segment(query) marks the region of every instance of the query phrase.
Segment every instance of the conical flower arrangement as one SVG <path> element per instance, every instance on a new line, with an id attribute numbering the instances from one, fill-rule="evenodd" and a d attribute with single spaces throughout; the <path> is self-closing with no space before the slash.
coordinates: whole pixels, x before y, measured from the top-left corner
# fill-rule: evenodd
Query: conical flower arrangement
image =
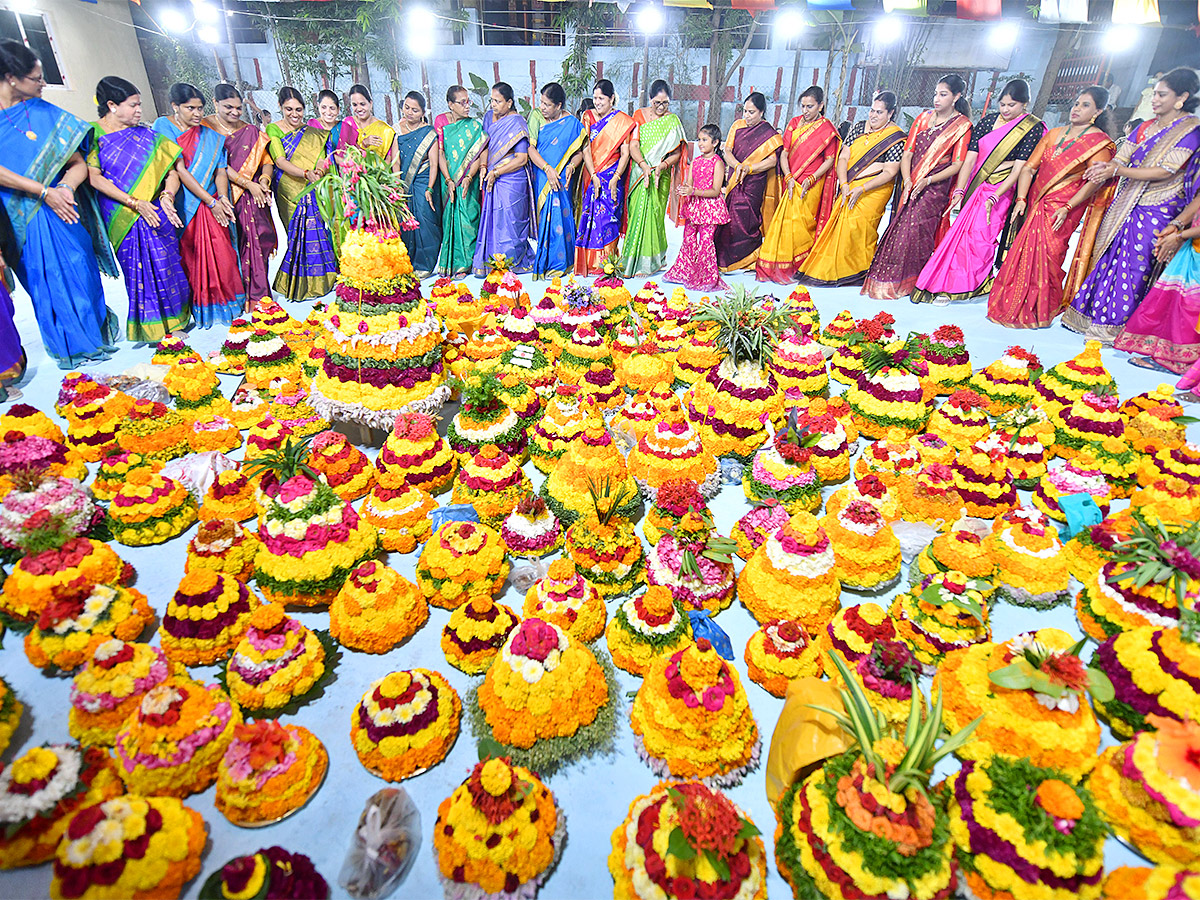
<path id="1" fill-rule="evenodd" d="M 776 499 L 790 514 L 802 511 L 813 512 L 820 507 L 821 480 L 815 466 L 813 448 L 819 438 L 797 423 L 796 411 L 792 410 L 785 425 L 777 431 L 770 445 L 758 451 L 749 466 L 743 471 L 742 486 L 746 496 L 750 501 Z"/>
<path id="2" fill-rule="evenodd" d="M 882 437 L 897 428 L 910 437 L 924 430 L 932 409 L 921 384 L 918 367 L 922 365 L 911 348 L 907 346 L 896 349 L 873 346 L 864 352 L 864 368 L 855 387 L 850 388 L 846 395 L 852 411 L 854 423 L 862 434 L 872 437 Z"/>
<path id="3" fill-rule="evenodd" d="M 615 367 L 619 380 L 625 391 L 632 393 L 645 390 L 651 390 L 661 383 L 672 385 L 674 381 L 675 355 L 665 351 L 661 345 L 653 341 L 646 341 L 637 347 Z"/>
<path id="4" fill-rule="evenodd" d="M 856 324 L 854 317 L 849 310 L 843 310 L 834 317 L 820 332 L 818 340 L 821 344 L 831 347 L 841 346 L 849 335 L 854 332 Z"/>
<path id="5" fill-rule="evenodd" d="M 1093 443 L 1099 443 L 1108 438 L 1120 438 L 1124 436 L 1125 424 L 1119 413 L 1119 400 L 1114 390 L 1106 385 L 1086 392 L 1060 411 L 1056 419 L 1056 449 L 1060 456 L 1068 458 Z"/>
<path id="6" fill-rule="evenodd" d="M 477 377 L 470 377 L 460 384 L 462 402 L 460 410 L 448 427 L 446 440 L 462 462 L 472 457 L 487 445 L 495 446 L 522 463 L 527 457 L 528 441 L 525 424 L 514 410 L 502 398 L 503 386 L 492 373 Z"/>
<path id="7" fill-rule="evenodd" d="M 231 577 L 201 568 L 185 575 L 166 608 L 159 631 L 160 642 L 169 660 L 188 666 L 204 666 L 219 662 L 231 653 L 248 628 L 251 615 L 260 603 L 243 584 Z"/>
<path id="8" fill-rule="evenodd" d="M 415 486 L 397 490 L 384 489 L 377 486 L 360 506 L 360 514 L 364 521 L 378 530 L 381 548 L 402 553 L 411 553 L 421 544 L 428 540 L 432 533 L 430 515 L 437 506 L 437 501 L 429 494 Z"/>
<path id="9" fill-rule="evenodd" d="M 1089 495 L 1103 515 L 1107 515 L 1112 497 L 1112 489 L 1096 461 L 1089 452 L 1068 461 L 1052 464 L 1033 490 L 1032 499 L 1035 506 L 1052 518 L 1060 522 L 1066 522 L 1067 518 L 1058 501 L 1062 497 L 1083 494 Z"/>
<path id="10" fill-rule="evenodd" d="M 986 402 L 980 395 L 969 389 L 959 389 L 952 393 L 946 401 L 932 413 L 927 426 L 928 432 L 937 435 L 954 448 L 962 450 L 987 437 L 992 432 L 985 410 Z"/>
<path id="11" fill-rule="evenodd" d="M 396 782 L 421 773 L 442 761 L 456 741 L 460 729 L 461 702 L 455 690 L 441 674 L 427 669 L 418 668 L 390 673 L 372 684 L 352 713 L 350 736 L 358 757 L 366 769 L 386 780 Z"/>
<path id="12" fill-rule="evenodd" d="M 494 445 L 484 446 L 471 460 L 464 461 L 457 476 L 451 499 L 452 504 L 472 504 L 481 522 L 493 528 L 498 529 L 519 501 L 530 489 L 529 480 L 516 461 Z"/>
<path id="13" fill-rule="evenodd" d="M 381 488 L 398 491 L 417 486 L 431 495 L 437 495 L 451 486 L 458 466 L 458 459 L 453 450 L 437 432 L 434 420 L 429 416 L 419 412 L 399 415 L 376 459 L 377 481 Z"/>
<path id="14" fill-rule="evenodd" d="M 887 316 L 888 322 L 875 318 L 858 319 L 854 329 L 835 350 L 829 361 L 830 378 L 848 386 L 856 386 L 864 369 L 865 362 L 864 355 L 868 349 L 890 343 L 894 338 L 894 332 L 891 327 L 895 319 L 885 312 L 878 316 Z"/>
<path id="15" fill-rule="evenodd" d="M 792 620 L 776 620 L 763 625 L 751 635 L 744 652 L 748 676 L 772 695 L 782 697 L 786 694 L 788 685 L 792 681 L 806 676 L 819 677 L 823 667 L 819 649 L 800 623 Z"/>
<path id="16" fill-rule="evenodd" d="M 522 615 L 524 619 L 537 618 L 558 626 L 573 640 L 590 643 L 604 632 L 606 617 L 604 601 L 569 559 L 559 559 L 551 563 L 545 576 L 539 579 L 526 593 Z"/>
<path id="17" fill-rule="evenodd" d="M 616 666 L 634 675 L 645 676 L 656 659 L 670 655 L 693 642 L 690 618 L 682 604 L 665 587 L 654 586 L 639 596 L 626 599 L 616 608 L 605 632 L 606 645 Z"/>
<path id="18" fill-rule="evenodd" d="M 1018 346 L 1010 346 L 1005 354 L 968 379 L 966 386 L 984 398 L 987 404 L 986 409 L 989 415 L 997 416 L 1033 402 L 1036 396 L 1032 383 L 1042 372 L 1041 362 L 1034 353 Z"/>
<path id="19" fill-rule="evenodd" d="M 486 672 L 512 632 L 520 621 L 520 617 L 509 607 L 495 603 L 490 596 L 477 595 L 453 611 L 448 622 L 443 629 L 440 644 L 447 661 L 453 666 L 468 674 L 475 675 Z"/>
<path id="20" fill-rule="evenodd" d="M 938 394 L 950 394 L 969 379 L 972 373 L 969 354 L 966 348 L 962 329 L 955 325 L 942 325 L 930 335 L 919 340 L 920 352 L 928 367 L 927 381 L 936 386 Z"/>
<path id="21" fill-rule="evenodd" d="M 760 624 L 777 619 L 793 619 L 801 622 L 811 634 L 821 630 L 840 606 L 840 585 L 836 572 L 836 557 L 829 537 L 812 513 L 803 512 L 795 514 L 781 530 L 768 537 L 747 562 L 738 577 L 737 596 Z"/>
<path id="22" fill-rule="evenodd" d="M 1095 702 L 1096 711 L 1110 726 L 1115 735 L 1126 740 L 1141 731 L 1152 730 L 1149 716 L 1185 721 L 1194 717 L 1194 711 L 1200 703 L 1200 692 L 1194 680 L 1194 673 L 1200 670 L 1200 644 L 1177 627 L 1142 626 L 1119 632 L 1099 645 L 1092 658 L 1091 667 L 1101 669 L 1113 683 L 1114 693 L 1112 700 Z"/>
<path id="23" fill-rule="evenodd" d="M 229 402 L 221 392 L 219 380 L 214 366 L 195 357 L 184 357 L 174 363 L 164 378 L 163 384 L 174 399 L 176 408 L 188 418 L 193 420 L 208 415 L 227 415 L 231 410 Z"/>
<path id="24" fill-rule="evenodd" d="M 858 478 L 873 473 L 892 490 L 896 489 L 903 478 L 916 476 L 921 467 L 921 454 L 919 448 L 913 445 L 906 437 L 906 432 L 900 429 L 895 429 L 888 432 L 886 436 L 866 446 L 854 463 L 854 473 Z"/>
<path id="25" fill-rule="evenodd" d="M 609 369 L 613 369 L 613 360 L 603 336 L 594 326 L 584 323 L 575 328 L 557 360 L 555 371 L 560 381 L 577 385 L 594 363 L 599 363 Z"/>
<path id="26" fill-rule="evenodd" d="M 646 576 L 648 585 L 667 587 L 677 601 L 681 602 L 686 610 L 703 610 L 713 615 L 732 604 L 734 591 L 733 542 L 714 533 L 710 518 L 689 509 L 676 527 L 663 534 L 647 555 Z"/>
<path id="27" fill-rule="evenodd" d="M 952 467 L 954 471 L 954 486 L 962 500 L 963 506 L 969 515 L 987 519 L 999 517 L 1018 505 L 1018 497 L 1010 474 L 1005 466 L 1002 454 L 985 450 L 978 443 L 958 457 Z"/>
<path id="28" fill-rule="evenodd" d="M 326 480 L 340 498 L 348 502 L 356 500 L 369 493 L 375 481 L 375 471 L 365 454 L 349 442 L 345 435 L 332 431 L 323 431 L 314 438 L 310 446 L 309 465 L 325 476 Z"/>
<path id="29" fill-rule="evenodd" d="M 344 646 L 366 653 L 384 653 L 405 642 L 424 626 L 429 616 L 428 604 L 418 588 L 393 569 L 373 560 L 364 563 L 354 570 L 330 605 L 330 630 L 333 637 Z"/>
<path id="30" fill-rule="evenodd" d="M 993 558 L 996 564 L 995 580 L 1000 598 L 1014 605 L 1039 609 L 1052 608 L 1070 601 L 1070 572 L 1058 533 L 1048 516 L 1033 507 L 1019 507 L 997 523 L 991 538 Z"/>
<path id="31" fill-rule="evenodd" d="M 780 391 L 793 389 L 808 397 L 821 396 L 828 391 L 830 377 L 826 361 L 820 345 L 805 334 L 800 333 L 793 327 L 784 331 L 777 346 L 771 367 Z"/>
<path id="32" fill-rule="evenodd" d="M 850 461 L 851 445 L 845 427 L 829 410 L 828 404 L 821 398 L 814 398 L 805 410 L 797 416 L 797 425 L 816 438 L 809 448 L 812 452 L 812 463 L 822 484 L 833 484 L 846 480 L 850 474 Z"/>
<path id="33" fill-rule="evenodd" d="M 515 557 L 538 558 L 552 554 L 562 547 L 563 531 L 561 525 L 546 506 L 544 500 L 536 495 L 527 494 L 518 500 L 516 505 L 501 525 L 500 532 L 509 553 Z"/>
<path id="34" fill-rule="evenodd" d="M 568 528 L 564 537 L 564 552 L 575 564 L 577 568 L 605 599 L 627 595 L 645 582 L 645 559 L 641 542 L 631 521 L 619 512 L 627 507 L 630 496 L 637 497 L 627 487 L 614 490 L 608 480 L 599 486 L 589 480 L 588 487 L 590 510 Z"/>
<path id="35" fill-rule="evenodd" d="M 641 390 L 628 396 L 626 400 L 610 421 L 610 426 L 614 433 L 619 435 L 631 450 L 642 436 L 649 432 L 659 418 L 660 414 L 649 391 Z"/>
<path id="36" fill-rule="evenodd" d="M 201 521 L 226 519 L 238 522 L 243 522 L 257 515 L 254 487 L 239 469 L 231 469 L 218 474 L 209 487 L 200 506 L 198 514 Z"/>
<path id="37" fill-rule="evenodd" d="M 235 647 L 226 667 L 225 678 L 232 699 L 251 715 L 268 716 L 309 698 L 317 690 L 335 661 L 332 642 L 324 631 L 319 635 L 286 615 L 279 604 L 267 604 L 256 609 L 250 616 L 245 634 Z"/>
<path id="38" fill-rule="evenodd" d="M 710 369 L 721 361 L 721 351 L 717 341 L 717 330 L 709 323 L 708 327 L 698 326 L 676 353 L 673 370 L 673 387 L 685 389 L 695 384 L 704 377 Z"/>
<path id="39" fill-rule="evenodd" d="M 455 609 L 477 596 L 495 596 L 502 590 L 510 568 L 505 558 L 505 548 L 499 534 L 488 526 L 470 522 L 448 521 L 441 525 L 424 547 L 418 560 L 416 572 L 419 586 L 430 604 L 445 609 Z"/>
<path id="40" fill-rule="evenodd" d="M 1131 398 L 1121 405 L 1121 413 L 1126 422 L 1126 435 L 1134 449 L 1141 454 L 1151 455 L 1162 449 L 1176 447 L 1184 443 L 1186 439 L 1186 426 L 1179 421 L 1185 415 L 1183 407 L 1174 397 L 1174 388 L 1168 384 L 1160 384 L 1155 390 Z"/>
<path id="41" fill-rule="evenodd" d="M 544 474 L 548 474 L 565 454 L 569 446 L 582 432 L 589 418 L 580 405 L 585 395 L 576 385 L 558 385 L 542 416 L 529 430 L 529 447 L 530 457 L 536 467 Z"/>
<path id="42" fill-rule="evenodd" d="M 951 466 L 943 464 L 925 465 L 916 476 L 901 480 L 896 491 L 898 505 L 901 517 L 908 521 L 924 522 L 934 525 L 951 521 L 957 518 L 963 506 L 962 500 L 955 486 L 954 471 Z"/>
<path id="43" fill-rule="evenodd" d="M 999 418 L 992 436 L 998 447 L 1004 449 L 1009 470 L 1018 488 L 1032 490 L 1046 473 L 1047 463 L 1053 453 L 1054 439 L 1054 429 L 1044 411 L 1032 404 L 1009 411 Z"/>
<path id="44" fill-rule="evenodd" d="M 785 526 L 790 519 L 790 515 L 785 508 L 775 500 L 769 499 L 759 503 L 752 504 L 752 508 L 737 521 L 731 531 L 731 539 L 735 542 L 737 555 L 744 561 L 748 561 L 766 540 Z"/>
<path id="45" fill-rule="evenodd" d="M 926 575 L 955 571 L 960 571 L 969 577 L 991 579 L 995 569 L 995 561 L 992 555 L 992 545 L 960 517 L 918 554 L 910 573 L 914 584 Z"/>
<path id="46" fill-rule="evenodd" d="M 657 420 L 649 430 L 639 438 L 637 445 L 629 454 L 627 461 L 629 470 L 645 497 L 652 499 L 663 484 L 671 480 L 686 479 L 700 485 L 702 494 L 707 497 L 715 496 L 720 491 L 720 477 L 716 459 L 702 444 L 699 434 L 680 410 Z"/>
<path id="47" fill-rule="evenodd" d="M 835 575 L 845 589 L 873 591 L 881 589 L 899 579 L 901 561 L 900 544 L 890 524 L 875 506 L 865 501 L 855 501 L 846 505 L 835 515 L 824 517 L 822 525 L 832 545 L 835 558 Z"/>
<path id="48" fill-rule="evenodd" d="M 629 473 L 624 459 L 599 417 L 592 416 L 543 483 L 539 492 L 560 523 L 569 526 L 593 509 L 592 486 L 608 486 L 610 497 L 620 495 L 622 499 L 612 513 L 617 516 L 629 518 L 636 516 L 640 510 L 641 504 L 637 483 Z"/>
<path id="49" fill-rule="evenodd" d="M 179 670 L 178 664 L 169 662 L 161 649 L 142 642 L 125 642 L 115 637 L 96 645 L 87 665 L 76 674 L 72 683 L 68 725 L 71 736 L 85 746 L 110 746 L 114 744 L 118 731 L 138 706 L 143 695 Z M 6 687 L 1 709 L 7 710 L 12 704 L 21 707 Z"/>
<path id="50" fill-rule="evenodd" d="M 649 546 L 654 546 L 666 532 L 676 527 L 689 511 L 694 511 L 704 516 L 711 518 L 707 508 L 707 502 L 700 491 L 699 485 L 692 481 L 684 479 L 673 479 L 664 483 L 658 492 L 653 503 L 641 522 L 642 532 Z"/>
<path id="51" fill-rule="evenodd" d="M 895 624 L 896 636 L 907 644 L 922 665 L 933 666 L 939 665 L 948 653 L 991 640 L 989 601 L 994 591 L 990 581 L 969 578 L 960 572 L 951 571 L 927 576 L 908 592 L 899 594 L 891 606 L 890 615 Z"/>
<path id="52" fill-rule="evenodd" d="M 302 383 L 303 377 L 299 361 L 282 336 L 259 326 L 254 329 L 246 346 L 247 356 L 245 367 L 246 384 L 256 390 L 269 390 L 273 384 L 297 386 Z"/>
<path id="53" fill-rule="evenodd" d="M 1102 387 L 1115 388 L 1115 382 L 1103 364 L 1100 354 L 1101 345 L 1099 341 L 1089 340 L 1078 355 L 1041 373 L 1035 383 L 1036 401 L 1048 414 L 1053 422 L 1068 409 L 1075 400 L 1079 399 L 1086 393 Z"/>

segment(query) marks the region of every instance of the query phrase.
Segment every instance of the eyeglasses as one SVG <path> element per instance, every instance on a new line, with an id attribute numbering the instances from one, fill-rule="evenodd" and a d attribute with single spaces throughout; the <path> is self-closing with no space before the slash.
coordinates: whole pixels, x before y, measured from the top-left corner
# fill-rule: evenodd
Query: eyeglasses
<path id="1" fill-rule="evenodd" d="M 669 107 L 669 101 L 659 101 L 655 100 L 657 101 L 652 101 L 652 105 L 656 108 L 665 108 Z"/>
<path id="2" fill-rule="evenodd" d="M 21 79 L 23 81 L 31 81 L 37 84 L 45 85 L 47 83 L 44 74 L 35 75 L 28 75 Z"/>
<path id="3" fill-rule="evenodd" d="M 458 100 L 452 101 L 452 105 L 460 105 L 469 106 L 471 101 L 469 97 L 465 97 Z"/>

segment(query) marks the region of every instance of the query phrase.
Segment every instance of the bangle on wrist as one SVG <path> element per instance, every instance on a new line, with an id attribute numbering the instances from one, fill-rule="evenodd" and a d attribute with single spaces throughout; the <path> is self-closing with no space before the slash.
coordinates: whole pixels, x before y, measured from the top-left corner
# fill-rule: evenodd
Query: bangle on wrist
<path id="1" fill-rule="evenodd" d="M 39 202 L 44 201 L 46 197 L 48 192 L 48 188 L 46 186 L 42 186 L 41 192 L 39 198 Z"/>

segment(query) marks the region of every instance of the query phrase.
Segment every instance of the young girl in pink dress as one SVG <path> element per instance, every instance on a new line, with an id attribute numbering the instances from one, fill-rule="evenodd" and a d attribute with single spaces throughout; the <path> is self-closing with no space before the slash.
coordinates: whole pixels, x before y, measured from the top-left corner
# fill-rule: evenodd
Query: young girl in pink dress
<path id="1" fill-rule="evenodd" d="M 684 197 L 683 214 L 685 222 L 683 243 L 675 263 L 664 276 L 665 281 L 682 284 L 687 289 L 704 291 L 727 290 L 728 286 L 721 276 L 717 263 L 714 236 L 717 225 L 728 223 L 731 218 L 720 191 L 724 181 L 724 162 L 716 152 L 722 138 L 719 126 L 708 124 L 700 129 L 696 146 L 700 155 L 692 164 L 684 185 L 678 191 Z"/>

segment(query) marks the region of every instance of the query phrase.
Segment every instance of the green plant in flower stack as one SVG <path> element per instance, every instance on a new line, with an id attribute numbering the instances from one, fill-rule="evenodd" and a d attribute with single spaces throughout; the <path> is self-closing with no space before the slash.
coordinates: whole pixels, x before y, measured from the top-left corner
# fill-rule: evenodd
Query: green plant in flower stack
<path id="1" fill-rule="evenodd" d="M 757 288 L 749 289 L 744 284 L 738 284 L 725 294 L 700 303 L 693 319 L 697 322 L 713 322 L 718 325 L 717 344 L 727 353 L 735 367 L 749 361 L 760 367 L 771 361 L 774 348 L 786 328 L 798 326 L 795 309 L 789 304 L 780 304 L 767 295 L 759 296 Z"/>
<path id="2" fill-rule="evenodd" d="M 243 471 L 247 479 L 253 480 L 261 476 L 270 476 L 263 484 L 263 490 L 270 483 L 281 484 L 300 473 L 315 482 L 320 479 L 320 474 L 308 464 L 309 446 L 312 440 L 311 436 L 298 439 L 289 436 L 281 447 L 268 451 L 261 456 L 257 456 Z"/>
<path id="3" fill-rule="evenodd" d="M 1194 522 L 1182 529 L 1160 522 L 1150 522 L 1135 516 L 1131 536 L 1113 546 L 1112 562 L 1123 571 L 1108 575 L 1107 580 L 1111 585 L 1131 581 L 1135 590 L 1158 584 L 1169 594 L 1173 594 L 1179 615 L 1181 632 L 1185 640 L 1194 643 L 1200 642 L 1200 616 L 1196 608 L 1196 600 L 1200 590 L 1200 522 Z"/>

